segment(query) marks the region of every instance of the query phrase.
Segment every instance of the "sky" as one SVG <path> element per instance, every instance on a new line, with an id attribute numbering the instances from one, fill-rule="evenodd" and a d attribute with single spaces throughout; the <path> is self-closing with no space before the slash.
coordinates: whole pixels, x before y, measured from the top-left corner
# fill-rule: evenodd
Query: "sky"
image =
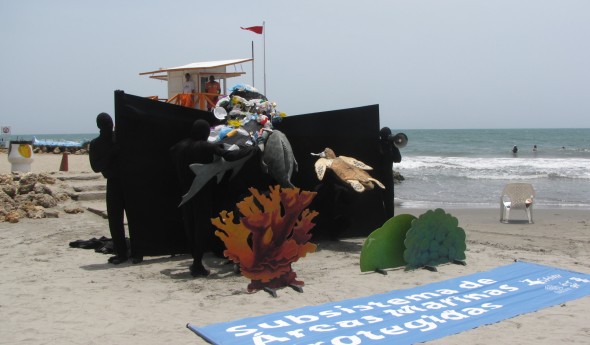
<path id="1" fill-rule="evenodd" d="M 253 41 L 255 58 L 253 82 L 251 64 L 242 65 L 247 76 L 227 81 L 230 87 L 237 83 L 249 83 L 263 91 L 266 77 L 266 95 L 288 116 L 379 104 L 381 125 L 398 129 L 526 128 L 590 128 L 590 0 L 410 0 L 335 1 L 331 0 L 265 1 L 104 0 L 96 1 L 70 0 L 0 0 L 0 62 L 3 67 L 0 83 L 0 126 L 10 126 L 13 134 L 97 133 L 95 118 L 100 111 L 114 115 L 113 92 L 118 89 L 138 96 L 167 95 L 166 82 L 151 79 L 138 73 L 195 62 L 250 58 Z M 260 25 L 265 24 L 265 35 L 259 35 L 239 28 Z"/>

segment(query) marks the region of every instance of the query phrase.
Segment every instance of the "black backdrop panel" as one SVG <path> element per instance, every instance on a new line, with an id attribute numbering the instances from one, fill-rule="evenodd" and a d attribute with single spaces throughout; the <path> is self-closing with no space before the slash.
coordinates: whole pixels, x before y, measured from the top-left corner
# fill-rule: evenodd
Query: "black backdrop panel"
<path id="1" fill-rule="evenodd" d="M 169 148 L 179 141 L 189 136 L 192 123 L 199 118 L 204 118 L 213 124 L 217 121 L 211 113 L 165 103 L 127 94 L 121 91 L 115 91 L 115 123 L 116 139 L 120 146 L 120 156 L 127 215 L 133 254 L 147 256 L 189 252 L 186 244 L 180 211 L 177 207 L 180 201 L 181 192 L 178 185 L 169 153 Z"/>
<path id="2" fill-rule="evenodd" d="M 115 91 L 115 115 L 116 137 L 120 147 L 121 167 L 133 255 L 153 256 L 187 252 L 179 205 L 181 195 L 169 154 L 169 148 L 180 140 L 189 136 L 191 125 L 197 119 L 201 118 L 216 126 L 219 122 L 211 113 L 156 101 Z M 321 235 L 323 231 L 338 232 L 338 236 L 365 236 L 385 222 L 380 189 L 361 193 L 347 191 L 344 205 L 349 223 L 333 223 L 333 216 L 340 211 L 334 209 L 332 190 L 326 187 L 332 181 L 329 173 L 323 184 L 316 179 L 314 164 L 318 157 L 311 157 L 311 152 L 318 153 L 328 146 L 338 154 L 357 158 L 376 169 L 370 174 L 379 179 L 381 175 L 378 139 L 379 125 L 379 107 L 375 105 L 365 107 L 286 117 L 277 127 L 287 135 L 299 165 L 299 171 L 294 173 L 292 181 L 296 186 L 305 190 L 318 190 L 319 194 L 311 207 L 321 213 L 314 234 Z M 248 184 L 260 188 L 273 183 L 267 176 L 260 176 L 259 167 L 254 157 L 243 169 L 237 177 L 237 181 L 230 184 L 228 197 L 236 200 L 227 200 L 226 206 L 235 204 L 247 191 Z M 260 177 L 260 183 L 244 183 L 256 176 Z M 339 229 L 329 229 L 335 226 Z"/>
<path id="3" fill-rule="evenodd" d="M 322 152 L 326 147 L 332 148 L 336 154 L 355 158 L 372 167 L 371 175 L 383 182 L 380 177 L 383 173 L 380 169 L 379 139 L 378 135 L 380 130 L 378 105 L 287 117 L 276 127 L 285 133 L 291 144 L 300 170 L 293 175 L 292 181 L 296 186 L 306 190 L 315 190 L 319 192 L 311 207 L 321 213 L 317 219 L 317 231 L 331 237 L 346 237 L 365 236 L 386 222 L 381 191 L 377 186 L 374 190 L 357 193 L 347 186 L 343 186 L 344 195 L 339 198 L 340 203 L 334 202 L 334 192 L 325 185 L 337 183 L 329 170 L 321 183 L 317 178 L 314 165 L 318 158 L 310 154 Z M 343 224 L 333 220 L 339 214 L 344 214 L 347 218 Z"/>

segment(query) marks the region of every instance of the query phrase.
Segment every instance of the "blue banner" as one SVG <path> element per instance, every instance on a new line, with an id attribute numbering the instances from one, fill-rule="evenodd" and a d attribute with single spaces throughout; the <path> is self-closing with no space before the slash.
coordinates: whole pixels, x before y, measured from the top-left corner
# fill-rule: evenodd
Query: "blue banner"
<path id="1" fill-rule="evenodd" d="M 383 294 L 308 307 L 201 327 L 189 323 L 187 327 L 212 344 L 304 344 L 327 345 L 390 344 L 410 344 L 432 340 L 565 302 L 590 294 L 590 275 L 530 263 L 518 262 L 510 265 L 479 273 L 405 290 L 398 290 Z"/>

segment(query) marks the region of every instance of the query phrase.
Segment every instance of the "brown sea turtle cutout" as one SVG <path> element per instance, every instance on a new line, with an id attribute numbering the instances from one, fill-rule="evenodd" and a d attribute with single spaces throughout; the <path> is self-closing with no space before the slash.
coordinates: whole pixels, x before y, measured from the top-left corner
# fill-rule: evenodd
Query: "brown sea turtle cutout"
<path id="1" fill-rule="evenodd" d="M 382 183 L 368 174 L 365 170 L 371 170 L 373 168 L 354 158 L 343 156 L 337 156 L 331 148 L 325 148 L 323 152 L 316 154 L 312 153 L 313 156 L 317 156 L 321 157 L 315 162 L 315 169 L 318 179 L 322 180 L 327 169 L 331 169 L 339 179 L 348 184 L 357 192 L 362 192 L 366 190 L 372 190 L 374 186 L 373 182 L 381 188 L 385 188 Z"/>

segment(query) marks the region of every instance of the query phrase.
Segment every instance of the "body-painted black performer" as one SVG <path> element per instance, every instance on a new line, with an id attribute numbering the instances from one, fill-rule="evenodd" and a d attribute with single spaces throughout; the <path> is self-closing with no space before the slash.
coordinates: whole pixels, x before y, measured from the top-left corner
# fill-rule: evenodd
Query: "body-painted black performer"
<path id="1" fill-rule="evenodd" d="M 400 163 L 402 159 L 401 153 L 394 143 L 391 130 L 387 127 L 383 127 L 379 132 L 380 142 L 379 140 L 381 159 L 381 169 L 383 176 L 381 180 L 386 187 L 383 191 L 383 196 L 386 218 L 388 219 L 394 216 L 394 188 L 393 167 L 393 163 Z"/>
<path id="2" fill-rule="evenodd" d="M 186 193 L 190 188 L 195 175 L 188 166 L 195 163 L 207 164 L 213 162 L 216 155 L 228 161 L 236 160 L 250 154 L 254 147 L 247 147 L 232 151 L 225 150 L 221 144 L 211 143 L 207 141 L 210 134 L 210 125 L 204 120 L 196 120 L 191 129 L 190 137 L 180 141 L 173 146 L 170 151 L 182 192 Z M 216 182 L 213 178 L 193 197 L 181 206 L 184 227 L 193 261 L 189 271 L 193 277 L 209 275 L 209 271 L 204 266 L 202 262 L 203 255 L 207 246 L 213 237 L 212 221 L 216 196 Z"/>
<path id="3" fill-rule="evenodd" d="M 100 172 L 107 180 L 106 202 L 108 217 L 109 228 L 113 242 L 115 255 L 107 260 L 110 264 L 120 264 L 128 260 L 128 250 L 125 236 L 124 219 L 125 205 L 119 169 L 118 158 L 118 150 L 115 141 L 113 129 L 113 121 L 110 115 L 106 113 L 101 113 L 96 117 L 97 125 L 100 130 L 99 136 L 90 142 L 89 153 L 90 164 L 94 172 Z"/>

